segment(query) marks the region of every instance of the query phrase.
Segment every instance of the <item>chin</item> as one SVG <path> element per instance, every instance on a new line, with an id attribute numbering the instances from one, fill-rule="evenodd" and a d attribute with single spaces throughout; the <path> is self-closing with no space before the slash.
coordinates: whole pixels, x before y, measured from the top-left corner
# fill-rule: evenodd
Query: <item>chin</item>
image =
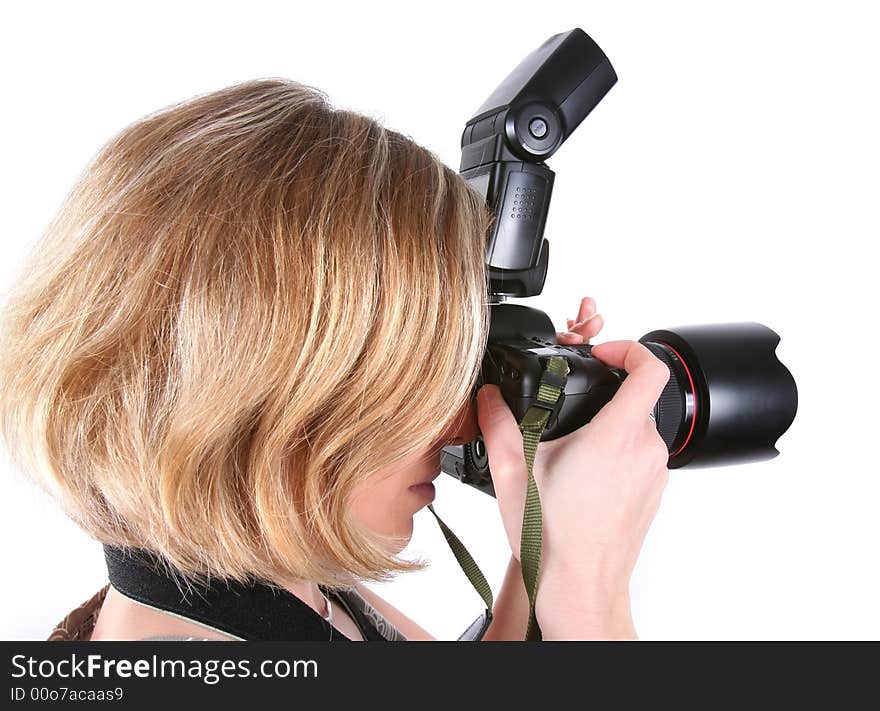
<path id="1" fill-rule="evenodd" d="M 408 517 L 406 521 L 400 521 L 396 527 L 389 544 L 390 550 L 393 554 L 399 554 L 409 543 L 412 537 L 413 531 L 413 517 Z"/>

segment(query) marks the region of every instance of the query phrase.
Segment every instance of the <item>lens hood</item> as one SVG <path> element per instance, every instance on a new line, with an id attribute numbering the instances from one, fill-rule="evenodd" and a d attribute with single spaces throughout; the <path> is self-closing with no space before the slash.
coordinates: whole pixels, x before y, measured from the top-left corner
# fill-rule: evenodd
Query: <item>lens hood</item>
<path id="1" fill-rule="evenodd" d="M 652 331 L 639 340 L 645 344 L 656 344 L 671 350 L 684 367 L 685 374 L 693 389 L 692 421 L 682 423 L 684 443 L 670 458 L 669 468 L 712 466 L 744 463 L 771 459 L 777 455 L 776 442 L 791 424 L 797 411 L 798 395 L 794 377 L 774 352 L 781 338 L 773 330 L 757 322 L 686 326 Z"/>

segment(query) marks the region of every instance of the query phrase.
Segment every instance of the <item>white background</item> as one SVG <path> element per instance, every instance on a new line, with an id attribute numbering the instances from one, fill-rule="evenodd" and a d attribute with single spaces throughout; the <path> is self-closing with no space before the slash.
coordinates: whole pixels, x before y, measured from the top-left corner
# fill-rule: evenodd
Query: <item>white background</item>
<path id="1" fill-rule="evenodd" d="M 798 380 L 801 407 L 792 428 L 779 442 L 780 458 L 743 467 L 675 471 L 632 581 L 636 626 L 643 639 L 880 638 L 878 550 L 880 470 L 876 462 L 877 389 L 876 252 L 880 187 L 880 60 L 873 3 L 741 2 L 734 3 L 526 2 L 440 4 L 324 3 L 53 3 L 3 4 L 1 53 L 3 103 L 0 130 L 3 199 L 0 274 L 5 287 L 90 157 L 122 126 L 161 106 L 246 79 L 280 75 L 318 86 L 338 105 L 368 113 L 426 146 L 457 169 L 462 126 L 519 60 L 551 35 L 580 26 L 600 44 L 617 70 L 619 82 L 549 164 L 558 174 L 546 233 L 553 246 L 546 292 L 531 301 L 562 326 L 582 295 L 594 295 L 608 323 L 603 338 L 636 338 L 651 329 L 691 323 L 748 320 L 763 322 L 783 335 L 779 352 Z M 106 582 L 101 551 L 4 461 L 0 488 L 0 539 L 4 548 L 0 638 L 45 638 L 55 621 Z M 384 595 L 439 638 L 455 638 L 481 609 L 427 512 L 422 512 L 408 554 L 429 556 L 432 568 L 379 587 Z M 509 555 L 494 500 L 442 476 L 436 507 L 471 550 L 497 589 Z M 426 343 L 444 335 L 425 331 Z"/>

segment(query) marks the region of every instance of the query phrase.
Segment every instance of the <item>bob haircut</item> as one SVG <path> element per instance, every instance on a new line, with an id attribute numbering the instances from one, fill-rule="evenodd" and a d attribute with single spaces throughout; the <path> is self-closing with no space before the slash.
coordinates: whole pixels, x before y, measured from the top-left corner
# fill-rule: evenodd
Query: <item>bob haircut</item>
<path id="1" fill-rule="evenodd" d="M 377 533 L 363 530 L 348 506 L 354 488 L 377 471 L 434 444 L 469 397 L 488 337 L 485 241 L 492 213 L 463 179 L 428 150 L 369 117 L 331 106 L 323 91 L 292 81 L 274 78 L 245 82 L 169 106 L 126 127 L 98 152 L 48 228 L 5 302 L 0 337 L 0 431 L 15 464 L 48 488 L 75 522 L 101 543 L 150 550 L 191 578 L 303 579 L 338 587 L 423 567 L 423 562 L 402 560 Z"/>

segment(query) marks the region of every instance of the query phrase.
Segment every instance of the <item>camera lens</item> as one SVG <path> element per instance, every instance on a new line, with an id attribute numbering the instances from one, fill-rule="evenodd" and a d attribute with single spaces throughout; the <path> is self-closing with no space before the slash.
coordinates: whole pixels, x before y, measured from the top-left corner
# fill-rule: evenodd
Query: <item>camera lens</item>
<path id="1" fill-rule="evenodd" d="M 670 378 L 655 408 L 658 431 L 666 443 L 670 453 L 670 468 L 685 466 L 709 466 L 765 460 L 777 455 L 776 442 L 794 420 L 798 402 L 797 389 L 792 375 L 777 357 L 775 351 L 780 339 L 774 331 L 756 322 L 712 325 L 689 326 L 651 332 L 639 340 L 670 369 Z"/>
<path id="2" fill-rule="evenodd" d="M 697 404 L 693 377 L 687 365 L 675 349 L 665 343 L 657 342 L 647 342 L 645 346 L 669 368 L 670 378 L 657 403 L 654 412 L 658 430 L 673 457 L 685 449 L 693 435 L 696 420 L 695 416 Z"/>

